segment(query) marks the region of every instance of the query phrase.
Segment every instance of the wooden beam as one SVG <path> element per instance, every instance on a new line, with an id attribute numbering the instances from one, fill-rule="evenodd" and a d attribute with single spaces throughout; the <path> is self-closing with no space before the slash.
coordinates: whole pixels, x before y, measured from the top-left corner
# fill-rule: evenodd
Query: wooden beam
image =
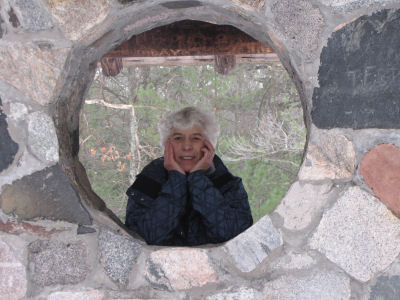
<path id="1" fill-rule="evenodd" d="M 215 64 L 215 56 L 211 55 L 205 55 L 203 56 L 190 56 L 168 57 L 136 57 L 124 58 L 122 59 L 123 65 L 127 67 L 132 66 L 158 66 L 156 65 L 165 66 L 190 65 L 198 65 Z M 280 61 L 276 54 L 255 54 L 251 55 L 236 55 L 236 64 L 260 64 Z"/>
<path id="2" fill-rule="evenodd" d="M 150 30 L 135 36 L 107 54 L 106 57 L 159 57 L 219 55 L 258 54 L 274 53 L 273 49 L 267 45 L 261 43 L 251 37 L 233 26 L 225 25 L 218 25 L 197 21 L 184 20 Z"/>

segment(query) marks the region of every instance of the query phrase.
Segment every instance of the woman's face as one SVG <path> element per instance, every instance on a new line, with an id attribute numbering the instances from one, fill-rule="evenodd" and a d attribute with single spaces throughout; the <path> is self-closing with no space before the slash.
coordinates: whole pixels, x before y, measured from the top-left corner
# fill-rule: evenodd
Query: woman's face
<path id="1" fill-rule="evenodd" d="M 197 124 L 191 128 L 187 129 L 180 129 L 174 128 L 170 137 L 174 153 L 174 157 L 176 161 L 179 165 L 185 172 L 189 172 L 203 156 L 203 152 L 200 150 L 205 146 L 204 143 L 205 137 L 203 128 Z"/>

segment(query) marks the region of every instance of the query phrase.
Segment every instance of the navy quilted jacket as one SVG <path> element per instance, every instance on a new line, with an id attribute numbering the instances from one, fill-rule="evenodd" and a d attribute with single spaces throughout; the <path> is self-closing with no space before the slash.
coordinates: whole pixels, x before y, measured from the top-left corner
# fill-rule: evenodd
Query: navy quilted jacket
<path id="1" fill-rule="evenodd" d="M 127 192 L 128 198 L 126 213 L 126 223 L 127 227 L 142 236 L 148 244 L 158 245 L 192 246 L 210 243 L 220 243 L 231 239 L 251 226 L 253 222 L 247 195 L 240 178 L 232 176 L 219 158 L 215 155 L 214 160 L 215 171 L 210 174 L 203 170 L 196 171 L 188 175 L 184 175 L 177 171 L 167 171 L 163 165 L 163 158 L 159 158 L 153 161 L 143 169 Z"/>

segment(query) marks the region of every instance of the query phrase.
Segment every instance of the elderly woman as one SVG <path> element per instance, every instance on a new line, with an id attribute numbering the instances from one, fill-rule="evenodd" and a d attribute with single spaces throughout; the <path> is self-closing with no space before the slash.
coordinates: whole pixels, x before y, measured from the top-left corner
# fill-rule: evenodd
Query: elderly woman
<path id="1" fill-rule="evenodd" d="M 193 107 L 189 107 L 167 115 L 159 124 L 161 143 L 164 147 L 164 156 L 153 161 L 143 169 L 127 192 L 129 198 L 126 211 L 126 223 L 127 227 L 137 233 L 146 240 L 147 244 L 162 245 L 191 246 L 212 243 L 220 243 L 228 240 L 239 234 L 252 225 L 252 218 L 247 195 L 240 178 L 231 175 L 219 157 L 215 155 L 215 149 L 219 128 L 213 117 Z"/>

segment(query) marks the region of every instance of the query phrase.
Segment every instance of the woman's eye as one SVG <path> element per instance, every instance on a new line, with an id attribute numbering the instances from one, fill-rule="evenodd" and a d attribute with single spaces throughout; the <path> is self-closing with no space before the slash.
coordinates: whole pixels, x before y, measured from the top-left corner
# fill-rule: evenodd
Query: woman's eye
<path id="1" fill-rule="evenodd" d="M 178 141 L 182 140 L 182 137 L 174 137 L 173 139 L 176 141 Z"/>

